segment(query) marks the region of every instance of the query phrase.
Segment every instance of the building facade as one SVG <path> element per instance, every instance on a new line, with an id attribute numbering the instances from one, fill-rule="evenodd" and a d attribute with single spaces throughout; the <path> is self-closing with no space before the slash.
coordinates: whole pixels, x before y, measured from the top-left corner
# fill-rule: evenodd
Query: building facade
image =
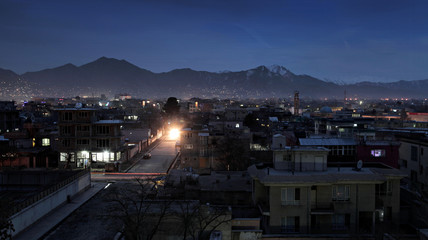
<path id="1" fill-rule="evenodd" d="M 84 168 L 88 167 L 103 168 L 106 163 L 113 163 L 120 160 L 124 149 L 124 140 L 120 130 L 121 120 L 98 120 L 96 114 L 96 110 L 88 108 L 66 108 L 64 109 L 59 109 L 59 119 L 58 123 L 59 131 L 59 139 L 58 150 L 60 153 L 60 167 L 68 165 L 73 168 Z"/>
<path id="2" fill-rule="evenodd" d="M 425 192 L 428 188 L 428 139 L 420 137 L 400 137 L 399 140 L 401 144 L 399 150 L 400 166 L 400 170 L 408 176 L 407 180 L 409 180 L 411 185 L 417 189 Z"/>
<path id="3" fill-rule="evenodd" d="M 253 201 L 259 208 L 263 217 L 262 224 L 265 235 L 275 234 L 288 235 L 341 234 L 345 237 L 349 237 L 353 234 L 365 234 L 372 235 L 385 227 L 381 225 L 398 226 L 400 219 L 400 179 L 404 176 L 396 169 L 365 168 L 361 169 L 343 168 L 327 168 L 326 158 L 328 150 L 319 148 L 309 149 L 295 149 L 294 154 L 290 154 L 290 150 L 274 150 L 274 168 L 261 167 L 253 165 L 248 170 L 253 180 Z M 308 163 L 313 163 L 300 168 L 290 167 L 301 161 Z"/>

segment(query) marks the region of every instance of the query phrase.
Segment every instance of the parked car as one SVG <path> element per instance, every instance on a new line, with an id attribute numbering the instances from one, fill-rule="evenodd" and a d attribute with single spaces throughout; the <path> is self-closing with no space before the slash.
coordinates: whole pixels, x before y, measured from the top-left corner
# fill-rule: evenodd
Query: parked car
<path id="1" fill-rule="evenodd" d="M 143 156 L 144 159 L 150 159 L 151 158 L 151 154 L 149 153 L 145 153 Z"/>

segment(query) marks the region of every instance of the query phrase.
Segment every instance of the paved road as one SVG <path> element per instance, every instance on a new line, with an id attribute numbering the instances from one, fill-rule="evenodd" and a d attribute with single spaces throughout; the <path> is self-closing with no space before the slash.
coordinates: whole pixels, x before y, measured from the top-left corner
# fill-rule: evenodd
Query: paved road
<path id="1" fill-rule="evenodd" d="M 177 154 L 175 147 L 176 141 L 166 138 L 161 139 L 158 145 L 153 147 L 149 152 L 151 153 L 152 157 L 149 159 L 142 159 L 137 160 L 136 164 L 129 169 L 127 173 L 92 173 L 91 176 L 92 180 L 96 180 L 100 181 L 120 179 L 124 180 L 127 179 L 143 178 L 147 177 L 150 178 L 166 174 L 168 169 L 173 162 Z"/>
<path id="2" fill-rule="evenodd" d="M 152 157 L 149 159 L 141 159 L 130 169 L 129 169 L 128 173 L 166 173 L 166 172 L 177 154 L 175 147 L 176 140 L 165 139 L 160 142 L 158 146 L 151 150 Z"/>

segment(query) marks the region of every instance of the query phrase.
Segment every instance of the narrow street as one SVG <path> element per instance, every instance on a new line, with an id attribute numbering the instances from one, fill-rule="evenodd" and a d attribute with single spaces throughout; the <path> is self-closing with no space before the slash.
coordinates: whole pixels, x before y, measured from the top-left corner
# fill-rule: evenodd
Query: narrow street
<path id="1" fill-rule="evenodd" d="M 167 136 L 160 139 L 158 143 L 151 148 L 148 152 L 151 153 L 151 158 L 145 159 L 141 156 L 132 167 L 125 172 L 117 173 L 92 172 L 91 179 L 95 181 L 116 180 L 122 180 L 138 178 L 151 177 L 166 174 L 169 168 L 173 162 L 178 152 L 175 147 L 176 140 L 170 138 Z"/>
<path id="2" fill-rule="evenodd" d="M 177 150 L 176 152 L 175 147 L 176 140 L 163 139 L 153 150 L 149 151 L 151 154 L 151 159 L 146 159 L 140 158 L 137 162 L 131 169 L 129 169 L 128 173 L 166 173 L 169 167 L 177 154 Z"/>

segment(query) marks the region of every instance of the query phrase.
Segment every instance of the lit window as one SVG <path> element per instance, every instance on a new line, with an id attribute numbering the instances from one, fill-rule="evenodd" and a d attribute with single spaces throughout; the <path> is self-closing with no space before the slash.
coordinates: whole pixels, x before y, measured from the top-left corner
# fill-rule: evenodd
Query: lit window
<path id="1" fill-rule="evenodd" d="M 79 158 L 88 159 L 89 157 L 89 152 L 85 151 L 82 151 L 77 153 L 77 158 Z"/>
<path id="2" fill-rule="evenodd" d="M 371 156 L 376 157 L 385 157 L 385 150 L 383 149 L 374 149 L 376 150 L 371 150 Z"/>
<path id="3" fill-rule="evenodd" d="M 70 162 L 74 162 L 74 153 L 69 153 L 63 152 L 61 153 L 60 154 L 60 161 L 64 162 L 67 161 L 68 158 L 70 158 Z"/>
<path id="4" fill-rule="evenodd" d="M 240 126 L 240 124 L 238 123 L 236 123 L 235 128 L 239 128 Z"/>
<path id="5" fill-rule="evenodd" d="M 43 138 L 42 141 L 42 146 L 50 146 L 50 139 L 48 138 Z"/>
<path id="6" fill-rule="evenodd" d="M 185 149 L 193 149 L 193 144 L 186 144 L 184 145 Z"/>

